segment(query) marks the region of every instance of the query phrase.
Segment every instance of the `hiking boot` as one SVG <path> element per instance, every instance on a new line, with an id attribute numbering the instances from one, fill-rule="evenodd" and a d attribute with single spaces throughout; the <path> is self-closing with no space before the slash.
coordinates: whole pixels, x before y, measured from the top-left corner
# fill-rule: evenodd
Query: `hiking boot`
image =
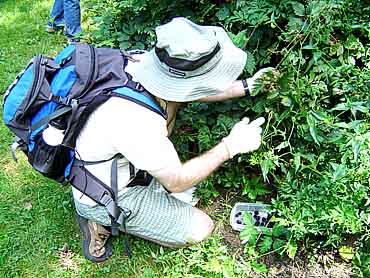
<path id="1" fill-rule="evenodd" d="M 57 25 L 49 23 L 48 23 L 46 27 L 45 31 L 49 33 L 56 33 L 64 30 L 64 25 Z"/>
<path id="2" fill-rule="evenodd" d="M 105 228 L 101 225 L 91 220 L 89 220 L 77 214 L 77 222 L 79 223 L 80 229 L 83 234 L 84 239 L 82 243 L 83 253 L 86 258 L 91 261 L 96 262 L 102 262 L 112 255 L 112 248 L 108 241 L 110 237 L 111 233 Z"/>

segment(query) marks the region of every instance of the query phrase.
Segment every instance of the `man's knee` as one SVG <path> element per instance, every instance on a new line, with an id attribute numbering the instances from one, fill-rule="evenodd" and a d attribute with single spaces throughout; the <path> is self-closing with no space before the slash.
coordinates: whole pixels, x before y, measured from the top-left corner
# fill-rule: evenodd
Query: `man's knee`
<path id="1" fill-rule="evenodd" d="M 191 228 L 190 243 L 196 243 L 201 241 L 207 238 L 212 232 L 214 228 L 214 223 L 213 221 L 207 214 L 196 208 L 193 208 L 193 216 L 191 222 Z"/>

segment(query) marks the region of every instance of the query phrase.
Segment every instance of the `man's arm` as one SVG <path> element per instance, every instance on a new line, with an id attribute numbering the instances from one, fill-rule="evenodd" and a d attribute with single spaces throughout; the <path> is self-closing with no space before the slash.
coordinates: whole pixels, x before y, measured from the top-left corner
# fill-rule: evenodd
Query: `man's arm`
<path id="1" fill-rule="evenodd" d="M 215 95 L 209 96 L 201 99 L 198 101 L 205 102 L 215 102 L 222 101 L 238 97 L 242 97 L 247 95 L 256 95 L 256 84 L 263 82 L 264 76 L 271 74 L 275 74 L 279 73 L 273 68 L 270 67 L 261 69 L 251 77 L 243 80 L 237 80 L 232 83 L 231 86 L 224 91 L 220 92 Z"/>
<path id="2" fill-rule="evenodd" d="M 264 123 L 264 118 L 260 118 L 250 123 L 248 118 L 245 118 L 235 125 L 229 135 L 220 143 L 207 152 L 182 164 L 180 161 L 172 165 L 150 173 L 171 192 L 182 192 L 192 187 L 205 179 L 217 169 L 221 164 L 239 153 L 246 153 L 258 149 L 261 142 L 261 134 L 262 130 L 260 126 Z"/>
<path id="3" fill-rule="evenodd" d="M 205 179 L 216 170 L 219 166 L 230 158 L 229 152 L 225 143 L 221 142 L 210 150 L 203 154 L 188 161 L 183 164 L 180 163 L 155 172 L 156 173 L 150 173 L 157 178 L 161 184 L 163 184 L 169 191 L 174 192 L 182 192 L 192 187 Z"/>
<path id="4" fill-rule="evenodd" d="M 233 82 L 231 86 L 224 91 L 218 93 L 218 94 L 206 97 L 199 100 L 199 101 L 204 102 L 216 102 L 223 101 L 234 98 L 241 97 L 246 95 L 242 80 L 238 80 Z"/>

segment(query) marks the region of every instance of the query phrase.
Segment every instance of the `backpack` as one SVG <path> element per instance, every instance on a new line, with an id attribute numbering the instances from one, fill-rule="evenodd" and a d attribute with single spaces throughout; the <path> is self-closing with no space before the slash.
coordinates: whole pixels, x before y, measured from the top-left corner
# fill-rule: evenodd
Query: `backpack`
<path id="1" fill-rule="evenodd" d="M 26 155 L 32 167 L 47 177 L 63 184 L 70 183 L 98 203 L 106 207 L 112 220 L 112 234 L 118 234 L 117 226 L 123 224 L 129 213 L 117 205 L 117 160 L 123 156 L 118 154 L 110 159 L 102 161 L 82 161 L 75 157 L 75 143 L 80 131 L 93 111 L 111 97 L 119 97 L 132 101 L 166 117 L 159 105 L 151 95 L 138 83 L 133 81 L 131 76 L 124 70 L 128 60 L 132 59 L 130 55 L 120 49 L 102 48 L 96 48 L 88 44 L 71 44 L 65 48 L 54 58 L 39 55 L 33 58 L 23 71 L 16 78 L 6 91 L 3 104 L 3 119 L 7 127 L 15 134 L 16 138 L 12 146 L 12 155 L 16 161 L 15 150 L 18 146 Z M 84 166 L 108 161 L 112 160 L 110 188 L 93 176 Z M 51 146 L 45 142 L 42 135 L 44 130 L 50 126 L 59 129 L 64 136 L 60 144 Z"/>

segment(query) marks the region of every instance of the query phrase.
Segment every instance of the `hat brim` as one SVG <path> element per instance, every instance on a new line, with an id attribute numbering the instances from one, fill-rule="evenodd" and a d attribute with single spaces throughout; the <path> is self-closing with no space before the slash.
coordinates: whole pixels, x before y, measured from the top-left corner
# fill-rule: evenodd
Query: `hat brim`
<path id="1" fill-rule="evenodd" d="M 223 28 L 207 26 L 215 31 L 219 43 L 223 54 L 216 66 L 206 73 L 202 75 L 186 78 L 177 78 L 169 75 L 157 64 L 154 49 L 139 56 L 140 62 L 131 64 L 133 77 L 147 90 L 154 95 L 165 100 L 177 102 L 187 102 L 197 100 L 208 96 L 215 95 L 229 87 L 239 76 L 244 68 L 247 57 L 246 53 L 234 45 Z"/>

